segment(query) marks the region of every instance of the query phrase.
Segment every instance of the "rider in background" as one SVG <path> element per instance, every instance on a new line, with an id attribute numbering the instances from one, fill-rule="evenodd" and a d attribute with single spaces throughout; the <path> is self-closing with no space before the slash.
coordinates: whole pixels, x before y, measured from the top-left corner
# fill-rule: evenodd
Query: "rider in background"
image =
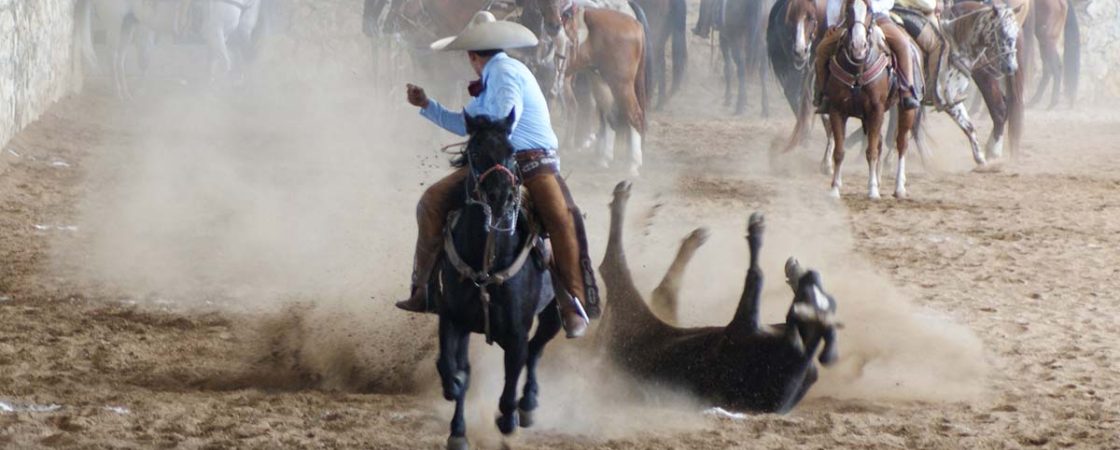
<path id="1" fill-rule="evenodd" d="M 430 46 L 435 50 L 465 50 L 471 66 L 481 79 L 470 84 L 470 94 L 475 97 L 463 110 L 468 114 L 502 118 L 515 113 L 515 121 L 510 138 L 523 182 L 531 197 L 537 214 L 549 235 L 553 248 L 553 268 L 565 286 L 554 286 L 558 291 L 566 288 L 570 296 L 556 295 L 564 326 L 568 338 L 580 337 L 586 331 L 589 319 L 580 301 L 581 297 L 593 305 L 598 305 L 598 293 L 587 249 L 582 218 L 563 179 L 559 175 L 558 140 L 552 128 L 547 104 L 536 79 L 525 65 L 507 55 L 502 49 L 536 46 L 538 40 L 531 31 L 517 23 L 496 20 L 491 13 L 483 11 L 476 14 L 468 26 L 460 35 L 439 40 Z M 419 202 L 417 210 L 418 232 L 410 298 L 397 303 L 397 307 L 414 312 L 429 311 L 427 285 L 441 252 L 444 226 L 448 213 L 457 207 L 469 169 L 464 166 L 427 188 Z M 409 84 L 407 88 L 408 103 L 421 108 L 421 115 L 448 131 L 461 136 L 467 135 L 463 112 L 450 111 L 427 96 L 422 88 Z"/>
<path id="2" fill-rule="evenodd" d="M 908 35 L 893 22 L 889 15 L 895 4 L 895 0 L 866 0 L 878 26 L 882 31 L 887 45 L 895 56 L 898 66 L 900 103 L 903 109 L 909 110 L 921 107 L 912 83 L 913 79 L 912 55 Z M 826 7 L 826 25 L 829 29 L 817 47 L 815 63 L 815 89 L 814 104 L 817 108 L 817 113 L 826 113 L 829 107 L 827 98 L 824 94 L 823 88 L 828 75 L 828 62 L 835 54 L 845 31 L 841 24 L 843 0 L 828 0 Z"/>

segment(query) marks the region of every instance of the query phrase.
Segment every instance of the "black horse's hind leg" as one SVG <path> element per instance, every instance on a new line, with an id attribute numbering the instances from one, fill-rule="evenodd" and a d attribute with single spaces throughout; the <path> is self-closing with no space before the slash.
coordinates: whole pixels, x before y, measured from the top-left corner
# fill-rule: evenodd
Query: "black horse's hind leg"
<path id="1" fill-rule="evenodd" d="M 523 390 L 523 395 L 518 404 L 518 408 L 521 427 L 527 428 L 533 425 L 533 412 L 539 405 L 538 399 L 539 389 L 536 370 L 546 344 L 557 335 L 562 326 L 559 313 L 554 303 L 538 314 L 538 324 L 536 333 L 528 343 L 528 357 L 526 363 L 526 379 Z"/>
<path id="2" fill-rule="evenodd" d="M 455 411 L 450 426 L 450 434 L 447 444 L 449 450 L 466 449 L 468 444 L 466 438 L 466 424 L 464 418 L 464 400 L 469 384 L 469 374 L 470 370 L 468 353 L 469 343 L 469 331 L 460 330 L 446 318 L 441 317 L 439 328 L 440 350 L 437 362 L 437 369 L 442 380 L 444 399 L 455 402 Z"/>
<path id="3" fill-rule="evenodd" d="M 503 391 L 499 401 L 499 408 L 500 416 L 495 420 L 501 434 L 507 435 L 512 434 L 519 426 L 517 410 L 517 384 L 528 357 L 528 346 L 527 330 L 519 330 L 506 338 L 502 346 L 504 350 L 505 382 Z"/>

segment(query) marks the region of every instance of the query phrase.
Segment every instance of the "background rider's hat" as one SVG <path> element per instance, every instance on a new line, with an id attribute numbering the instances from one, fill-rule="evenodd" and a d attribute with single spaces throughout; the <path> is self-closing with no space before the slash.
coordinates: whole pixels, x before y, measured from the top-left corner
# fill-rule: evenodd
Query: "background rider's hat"
<path id="1" fill-rule="evenodd" d="M 474 15 L 467 27 L 458 35 L 437 40 L 429 46 L 434 50 L 459 50 L 470 51 L 493 50 L 529 47 L 538 45 L 538 39 L 529 29 L 517 23 L 497 20 L 493 14 L 487 11 L 480 11 Z"/>

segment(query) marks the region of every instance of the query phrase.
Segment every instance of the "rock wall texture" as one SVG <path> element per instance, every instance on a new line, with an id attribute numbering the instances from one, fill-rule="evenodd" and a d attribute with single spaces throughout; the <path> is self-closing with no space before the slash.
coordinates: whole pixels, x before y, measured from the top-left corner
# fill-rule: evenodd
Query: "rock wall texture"
<path id="1" fill-rule="evenodd" d="M 18 131 L 36 119 L 57 100 L 81 87 L 80 66 L 73 53 L 74 7 L 75 0 L 0 0 L 0 149 Z"/>
<path id="2" fill-rule="evenodd" d="M 1102 84 L 1101 90 L 1113 98 L 1120 97 L 1120 0 L 1081 0 L 1075 2 L 1082 33 L 1082 82 L 1081 97 L 1096 95 L 1090 84 L 1097 82 Z"/>

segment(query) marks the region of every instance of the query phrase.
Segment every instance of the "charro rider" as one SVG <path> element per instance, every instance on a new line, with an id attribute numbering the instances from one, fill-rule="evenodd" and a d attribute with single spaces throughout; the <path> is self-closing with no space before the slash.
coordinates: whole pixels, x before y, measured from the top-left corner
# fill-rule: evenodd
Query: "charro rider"
<path id="1" fill-rule="evenodd" d="M 516 117 L 510 138 L 523 182 L 531 197 L 537 214 L 553 245 L 553 268 L 565 286 L 554 286 L 558 291 L 565 288 L 570 296 L 557 295 L 564 328 L 569 338 L 582 336 L 590 320 L 581 304 L 580 297 L 597 306 L 598 296 L 593 270 L 588 257 L 582 218 L 563 179 L 559 175 L 558 140 L 552 128 L 547 104 L 536 79 L 526 66 L 506 54 L 503 49 L 530 47 L 538 44 L 534 34 L 519 24 L 497 20 L 490 12 L 477 12 L 464 31 L 457 36 L 441 39 L 430 45 L 435 50 L 465 50 L 470 64 L 481 79 L 471 84 L 470 92 L 475 98 L 463 109 L 467 114 L 506 118 L 512 110 Z M 419 201 L 417 212 L 419 234 L 416 246 L 410 298 L 397 303 L 397 307 L 414 312 L 428 312 L 427 285 L 440 253 L 446 217 L 454 207 L 469 169 L 461 167 L 428 188 Z M 427 96 L 422 88 L 409 84 L 406 89 L 408 102 L 421 108 L 420 115 L 456 135 L 466 135 L 464 113 L 449 110 Z"/>
<path id="2" fill-rule="evenodd" d="M 900 101 L 903 109 L 913 109 L 921 107 L 912 84 L 913 79 L 912 62 L 908 36 L 892 20 L 889 15 L 896 0 L 867 0 L 876 23 L 883 34 L 887 45 L 893 53 L 898 64 Z M 828 73 L 828 62 L 836 53 L 837 47 L 844 35 L 844 29 L 840 25 L 843 0 L 828 0 L 826 7 L 826 19 L 827 33 L 818 45 L 815 62 L 815 92 L 814 103 L 818 113 L 826 113 L 828 109 L 828 100 L 824 94 L 823 89 Z"/>

